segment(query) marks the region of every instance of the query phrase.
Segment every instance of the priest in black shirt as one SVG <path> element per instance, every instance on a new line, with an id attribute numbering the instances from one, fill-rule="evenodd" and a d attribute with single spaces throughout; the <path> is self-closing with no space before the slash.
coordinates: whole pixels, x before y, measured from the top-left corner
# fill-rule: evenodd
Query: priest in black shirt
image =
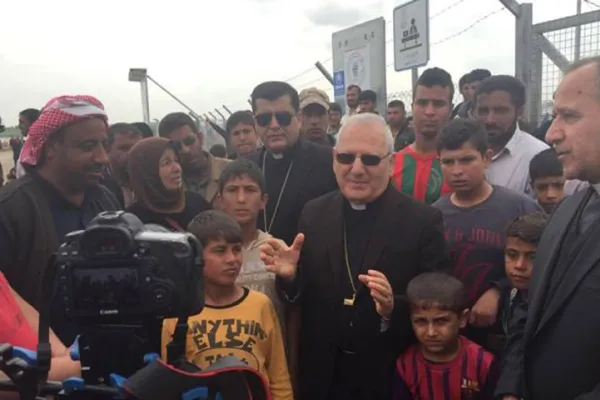
<path id="1" fill-rule="evenodd" d="M 266 188 L 269 199 L 264 212 L 260 214 L 258 228 L 291 244 L 297 232 L 297 224 L 301 210 L 308 201 L 336 189 L 332 166 L 332 147 L 316 144 L 304 139 L 299 135 L 303 116 L 300 112 L 300 101 L 298 92 L 286 82 L 263 82 L 255 88 L 251 96 L 256 123 L 256 130 L 264 146 L 259 150 L 246 156 L 261 167 L 265 176 Z"/>
<path id="2" fill-rule="evenodd" d="M 413 341 L 407 305 L 401 298 L 409 281 L 419 273 L 448 267 L 445 249 L 441 212 L 396 191 L 389 183 L 392 163 L 393 140 L 389 129 L 381 118 L 372 114 L 361 114 L 349 118 L 340 131 L 334 153 L 334 169 L 339 190 L 309 202 L 303 209 L 299 224 L 300 231 L 290 247 L 280 240 L 273 239 L 261 247 L 261 257 L 269 270 L 276 273 L 284 298 L 289 302 L 300 305 L 301 315 L 299 374 L 296 390 L 299 400 L 387 400 L 391 398 L 391 381 L 395 357 Z"/>

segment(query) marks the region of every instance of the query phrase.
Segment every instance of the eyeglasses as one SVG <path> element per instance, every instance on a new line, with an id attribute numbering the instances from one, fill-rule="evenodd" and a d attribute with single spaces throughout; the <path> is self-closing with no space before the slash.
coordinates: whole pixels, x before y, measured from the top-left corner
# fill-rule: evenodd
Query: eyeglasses
<path id="1" fill-rule="evenodd" d="M 184 146 L 192 146 L 196 141 L 196 136 L 194 135 L 190 135 L 183 139 L 181 142 Z"/>
<path id="2" fill-rule="evenodd" d="M 263 113 L 255 115 L 255 119 L 257 124 L 262 127 L 265 127 L 269 125 L 274 117 L 279 125 L 283 127 L 286 127 L 290 125 L 292 121 L 294 115 L 289 112 L 281 111 L 279 112 L 271 112 Z"/>
<path id="3" fill-rule="evenodd" d="M 369 154 L 361 154 L 359 158 L 364 166 L 376 166 L 380 164 L 385 158 L 389 157 L 392 153 L 389 153 L 382 157 L 377 155 Z M 358 156 L 353 153 L 336 153 L 336 159 L 338 163 L 345 165 L 349 165 L 353 164 Z"/>

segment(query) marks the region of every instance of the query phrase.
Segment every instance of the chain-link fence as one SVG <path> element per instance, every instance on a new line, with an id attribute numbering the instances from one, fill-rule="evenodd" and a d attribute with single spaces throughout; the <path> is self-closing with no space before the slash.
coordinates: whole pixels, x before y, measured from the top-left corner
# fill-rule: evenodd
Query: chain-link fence
<path id="1" fill-rule="evenodd" d="M 562 70 L 544 53 L 542 59 L 541 94 L 541 108 L 542 115 L 546 113 L 552 102 L 553 95 L 562 76 Z M 547 32 L 543 34 L 566 59 L 572 62 L 576 60 L 577 28 L 574 26 L 569 28 L 552 31 Z M 580 26 L 579 58 L 583 58 L 593 56 L 600 54 L 600 21 L 585 24 Z"/>
<path id="2" fill-rule="evenodd" d="M 513 0 L 499 0 L 509 6 L 516 19 L 515 76 L 525 84 L 526 90 L 526 108 L 525 119 L 534 124 L 538 123 L 549 117 L 551 112 L 553 95 L 564 73 L 571 63 L 585 57 L 600 55 L 600 10 L 593 11 L 535 24 L 532 23 L 533 10 L 530 3 L 520 4 Z"/>

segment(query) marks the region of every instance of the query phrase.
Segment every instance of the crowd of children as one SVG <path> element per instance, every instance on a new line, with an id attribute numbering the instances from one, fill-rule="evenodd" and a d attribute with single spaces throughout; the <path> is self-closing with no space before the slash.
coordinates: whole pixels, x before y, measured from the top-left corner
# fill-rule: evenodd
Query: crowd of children
<path id="1" fill-rule="evenodd" d="M 283 307 L 276 293 L 274 274 L 267 271 L 260 257 L 259 246 L 271 237 L 257 228 L 257 219 L 267 200 L 264 178 L 259 168 L 250 161 L 239 159 L 226 166 L 219 183 L 219 203 L 222 211 L 206 211 L 198 215 L 188 226 L 188 230 L 198 238 L 203 247 L 205 296 L 206 306 L 200 314 L 190 317 L 186 349 L 186 359 L 200 367 L 206 367 L 226 356 L 235 356 L 256 369 L 266 380 L 274 400 L 293 399 L 293 390 L 286 360 Z M 415 277 L 409 284 L 404 298 L 409 305 L 416 342 L 398 357 L 395 368 L 394 400 L 415 399 L 425 400 L 492 399 L 502 348 L 490 339 L 485 347 L 471 340 L 467 328 L 474 299 L 469 287 L 451 274 L 444 272 L 430 272 Z M 521 197 L 501 200 L 505 212 L 507 200 L 516 206 L 507 227 L 497 223 L 493 230 L 504 237 L 502 252 L 505 278 L 490 277 L 491 285 L 498 293 L 494 328 L 486 330 L 490 338 L 506 336 L 511 313 L 518 303 L 526 300 L 537 245 L 546 224 L 547 216 L 564 197 L 564 180 L 555 152 L 545 151 L 533 158 L 530 169 L 531 185 L 544 212 L 537 210 Z M 442 168 L 450 169 L 453 163 L 470 163 L 472 172 L 468 178 L 454 184 L 454 196 L 461 197 L 461 189 L 480 184 L 486 191 L 484 172 L 488 156 L 480 131 L 468 122 L 460 121 L 469 126 L 448 127 L 440 136 L 439 146 Z M 176 320 L 165 320 L 163 328 L 163 346 L 170 341 L 175 328 Z M 464 225 L 464 210 L 445 212 L 446 226 L 454 220 Z M 453 209 L 450 204 L 436 206 L 443 210 Z M 475 220 L 481 220 L 481 213 L 476 213 Z M 523 207 L 532 212 L 523 213 Z M 452 232 L 452 238 L 461 236 Z M 453 213 L 462 215 L 454 219 Z M 456 226 L 457 231 L 466 227 Z"/>

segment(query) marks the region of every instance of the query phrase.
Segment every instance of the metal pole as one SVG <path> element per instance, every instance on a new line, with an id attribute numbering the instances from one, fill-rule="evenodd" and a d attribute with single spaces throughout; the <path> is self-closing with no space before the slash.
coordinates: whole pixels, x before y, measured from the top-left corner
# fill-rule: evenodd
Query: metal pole
<path id="1" fill-rule="evenodd" d="M 253 108 L 253 105 L 251 100 L 249 98 L 247 101 L 251 108 Z"/>
<path id="2" fill-rule="evenodd" d="M 519 14 L 516 20 L 515 49 L 515 77 L 521 81 L 525 85 L 526 91 L 526 102 L 523 116 L 528 119 L 533 117 L 538 118 L 534 116 L 536 100 L 533 97 L 538 89 L 535 88 L 536 82 L 533 75 L 534 47 L 534 33 L 532 19 L 533 12 L 531 3 L 524 3 L 519 5 Z"/>
<path id="3" fill-rule="evenodd" d="M 221 117 L 223 121 L 226 121 L 226 119 L 224 115 L 216 108 L 213 110 Z"/>
<path id="4" fill-rule="evenodd" d="M 214 114 L 211 113 L 213 112 L 208 112 L 208 114 L 212 117 L 214 121 L 218 120 Z"/>
<path id="5" fill-rule="evenodd" d="M 200 127 L 201 118 L 197 114 L 193 113 L 190 112 L 189 114 L 191 118 L 195 120 L 196 124 L 196 126 Z"/>
<path id="6" fill-rule="evenodd" d="M 146 75 L 147 79 L 148 79 L 156 85 L 162 90 L 166 93 L 185 108 L 191 113 L 197 117 L 198 117 L 198 114 L 192 109 L 184 103 L 172 93 L 164 87 L 161 85 L 155 80 L 148 75 Z"/>
<path id="7" fill-rule="evenodd" d="M 519 18 L 521 13 L 520 4 L 517 0 L 499 0 L 502 5 L 506 8 L 517 18 Z"/>
<path id="8" fill-rule="evenodd" d="M 315 65 L 316 67 L 331 84 L 332 85 L 334 85 L 334 81 L 332 75 L 327 70 L 320 62 L 316 62 Z"/>
<path id="9" fill-rule="evenodd" d="M 230 114 L 228 115 L 232 115 L 233 114 L 228 108 L 226 105 L 221 106 L 224 107 L 222 108 Z"/>
<path id="10" fill-rule="evenodd" d="M 574 57 L 574 61 L 576 61 L 580 60 L 581 48 L 581 24 L 577 24 L 575 30 Z M 577 8 L 576 13 L 579 17 L 582 11 L 582 0 L 577 0 Z"/>
<path id="11" fill-rule="evenodd" d="M 419 76 L 418 68 L 413 68 L 411 69 L 412 79 L 412 86 L 413 92 L 416 88 L 416 86 Z"/>
<path id="12" fill-rule="evenodd" d="M 142 103 L 143 120 L 146 124 L 150 122 L 149 99 L 148 86 L 147 79 L 143 79 L 140 83 Z"/>

